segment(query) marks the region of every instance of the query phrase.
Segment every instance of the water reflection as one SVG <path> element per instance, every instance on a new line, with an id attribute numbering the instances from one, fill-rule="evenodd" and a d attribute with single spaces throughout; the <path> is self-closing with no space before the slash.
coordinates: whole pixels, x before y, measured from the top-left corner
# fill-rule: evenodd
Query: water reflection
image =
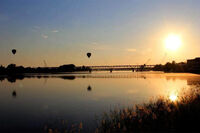
<path id="1" fill-rule="evenodd" d="M 195 84 L 200 84 L 200 76 L 195 74 L 173 74 L 157 73 L 151 73 L 151 74 L 143 72 L 139 73 L 140 72 L 137 72 L 133 73 L 106 73 L 100 74 L 102 73 L 83 74 L 79 74 L 73 73 L 69 74 L 42 74 L 36 75 L 38 74 L 32 74 L 18 75 L 0 76 L 0 81 L 4 81 L 6 78 L 8 82 L 15 83 L 17 79 L 18 80 L 22 80 L 26 78 L 28 79 L 31 78 L 35 78 L 39 79 L 44 78 L 58 78 L 70 80 L 74 80 L 77 78 L 114 78 L 134 78 L 138 79 L 159 78 L 164 78 L 167 80 L 174 80 L 172 81 L 179 80 L 187 80 L 188 84 L 188 85 Z"/>
<path id="2" fill-rule="evenodd" d="M 13 98 L 16 98 L 17 94 L 16 91 L 13 91 L 12 94 Z"/>
<path id="3" fill-rule="evenodd" d="M 200 86 L 200 78 L 192 78 L 194 79 L 189 79 L 187 80 L 187 84 L 190 85 Z"/>
<path id="4" fill-rule="evenodd" d="M 69 80 L 73 80 L 77 77 L 73 76 L 60 76 L 62 77 L 57 76 L 57 78 L 60 78 L 66 80 L 66 79 Z"/>
<path id="5" fill-rule="evenodd" d="M 169 97 L 169 99 L 173 102 L 177 101 L 178 98 L 177 94 L 173 93 L 171 93 Z"/>
<path id="6" fill-rule="evenodd" d="M 35 128 L 40 129 L 44 129 L 44 123 L 48 123 L 49 121 L 62 120 L 60 119 L 68 120 L 70 124 L 83 122 L 84 127 L 93 127 L 95 117 L 100 115 L 104 112 L 110 111 L 110 109 L 120 106 L 131 106 L 134 104 L 138 104 L 148 102 L 150 98 L 158 96 L 164 96 L 174 102 L 178 100 L 180 93 L 183 88 L 188 88 L 192 86 L 200 84 L 200 76 L 192 74 L 175 74 L 153 73 L 140 73 L 136 72 L 126 73 L 102 73 L 80 74 L 66 74 L 44 75 L 30 75 L 6 77 L 0 77 L 1 82 L 0 83 L 0 125 L 3 124 L 7 126 L 3 127 L 0 126 L 0 131 L 9 129 L 22 128 L 30 129 Z M 11 94 L 16 100 L 10 100 Z M 10 88 L 14 88 L 15 90 L 11 92 Z M 18 96 L 20 91 L 20 97 L 17 97 Z M 45 87 L 44 84 L 44 79 L 45 81 Z M 48 82 L 46 83 L 47 78 Z"/>
<path id="7" fill-rule="evenodd" d="M 92 91 L 92 87 L 89 85 L 87 89 L 88 91 Z"/>
<path id="8" fill-rule="evenodd" d="M 54 75 L 56 76 L 52 75 L 8 75 L 10 76 L 6 76 L 0 77 L 0 81 L 3 82 L 6 78 L 8 82 L 13 83 L 14 83 L 18 80 L 22 80 L 26 78 L 35 78 L 39 79 L 44 78 L 44 79 L 51 78 L 60 78 L 66 80 L 74 80 L 76 77 L 72 75 L 63 75 L 65 76 L 61 75 Z"/>
<path id="9" fill-rule="evenodd" d="M 5 78 L 4 77 L 0 77 L 0 80 L 1 82 L 5 80 Z"/>

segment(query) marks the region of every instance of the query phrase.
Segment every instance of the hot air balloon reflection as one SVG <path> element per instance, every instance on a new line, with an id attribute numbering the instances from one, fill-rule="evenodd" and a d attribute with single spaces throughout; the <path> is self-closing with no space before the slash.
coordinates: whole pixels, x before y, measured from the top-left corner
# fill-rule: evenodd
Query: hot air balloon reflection
<path id="1" fill-rule="evenodd" d="M 14 99 L 17 95 L 16 91 L 13 91 L 12 94 L 12 95 Z"/>
<path id="2" fill-rule="evenodd" d="M 12 49 L 13 56 L 14 55 L 15 55 L 17 51 L 16 49 Z"/>
<path id="3" fill-rule="evenodd" d="M 87 53 L 87 57 L 90 58 L 91 57 L 91 53 Z"/>
<path id="4" fill-rule="evenodd" d="M 89 85 L 87 89 L 88 91 L 92 91 L 92 87 Z"/>

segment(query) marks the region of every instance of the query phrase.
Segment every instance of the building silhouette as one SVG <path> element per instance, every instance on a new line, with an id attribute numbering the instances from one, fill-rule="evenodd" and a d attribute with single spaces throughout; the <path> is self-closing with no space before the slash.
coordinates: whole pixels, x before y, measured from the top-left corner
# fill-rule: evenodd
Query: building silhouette
<path id="1" fill-rule="evenodd" d="M 193 59 L 191 59 L 187 60 L 188 71 L 194 73 L 200 73 L 200 57 L 197 58 Z"/>

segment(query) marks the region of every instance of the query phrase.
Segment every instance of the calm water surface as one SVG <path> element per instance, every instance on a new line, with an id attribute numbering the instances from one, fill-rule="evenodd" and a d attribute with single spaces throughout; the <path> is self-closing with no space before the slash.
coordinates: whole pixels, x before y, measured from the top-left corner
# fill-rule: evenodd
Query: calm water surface
<path id="1" fill-rule="evenodd" d="M 116 72 L 112 73 L 104 72 L 99 73 L 85 74 L 68 74 L 46 75 L 29 75 L 20 79 L 5 79 L 1 78 L 0 87 L 0 131 L 28 131 L 32 130 L 39 131 L 44 131 L 45 125 L 52 126 L 59 126 L 60 121 L 64 121 L 70 124 L 82 122 L 85 129 L 89 131 L 96 126 L 96 121 L 103 113 L 108 111 L 117 107 L 125 107 L 146 102 L 153 98 L 160 96 L 163 96 L 167 98 L 176 98 L 179 94 L 181 90 L 189 88 L 200 84 L 200 76 L 193 74 L 178 74 L 172 73 L 168 74 L 151 72 L 147 73 L 125 72 Z"/>

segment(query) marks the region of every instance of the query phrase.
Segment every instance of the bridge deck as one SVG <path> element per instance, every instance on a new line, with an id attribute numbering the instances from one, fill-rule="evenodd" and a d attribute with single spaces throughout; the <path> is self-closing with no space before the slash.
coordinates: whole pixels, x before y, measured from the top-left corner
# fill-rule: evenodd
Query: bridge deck
<path id="1" fill-rule="evenodd" d="M 151 68 L 155 66 L 156 65 L 105 65 L 103 66 L 87 66 L 85 67 L 89 67 L 93 69 L 94 68 L 141 68 L 139 67 Z"/>

